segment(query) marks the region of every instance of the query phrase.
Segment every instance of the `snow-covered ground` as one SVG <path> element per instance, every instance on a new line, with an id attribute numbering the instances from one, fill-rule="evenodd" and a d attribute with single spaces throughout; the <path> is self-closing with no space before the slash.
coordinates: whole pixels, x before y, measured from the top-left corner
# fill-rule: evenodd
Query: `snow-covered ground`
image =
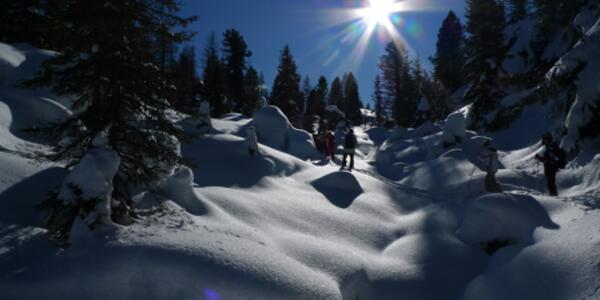
<path id="1" fill-rule="evenodd" d="M 500 163 L 504 166 L 497 175 L 505 194 L 483 194 L 484 173 L 475 167 L 482 140 L 488 139 L 473 132 L 460 132 L 460 124 L 446 128 L 431 124 L 412 130 L 355 127 L 359 143 L 355 172 L 339 171 L 339 165 L 313 156 L 304 134 L 287 125 L 269 129 L 269 121 L 283 122 L 271 108 L 256 116 L 263 122 L 257 126 L 260 155 L 250 158 L 244 138 L 248 127 L 257 123 L 234 113 L 212 122 L 215 131 L 181 147 L 183 155 L 195 162 L 195 168 L 180 167 L 155 190 L 136 195 L 139 218 L 132 226 L 107 228 L 90 232 L 82 221 L 75 223 L 70 247 L 62 250 L 48 240 L 35 207 L 50 190 L 58 188 L 68 172 L 58 166 L 35 163 L 26 156 L 45 147 L 38 141 L 26 138 L 20 130 L 40 120 L 53 120 L 57 114 L 46 114 L 48 107 L 63 107 L 49 94 L 40 95 L 7 85 L 27 73 L 28 59 L 50 54 L 0 43 L 0 169 L 0 299 L 464 299 L 600 299 L 600 156 L 592 144 L 558 176 L 559 197 L 546 197 L 541 171 L 531 158 L 541 149 L 535 132 L 529 140 L 502 138 L 512 133 L 504 131 L 493 137 L 500 150 Z M 490 255 L 484 251 L 494 241 L 508 244 Z M 528 126 L 525 119 L 507 130 L 515 134 Z M 454 145 L 445 144 L 449 135 L 461 137 Z"/>

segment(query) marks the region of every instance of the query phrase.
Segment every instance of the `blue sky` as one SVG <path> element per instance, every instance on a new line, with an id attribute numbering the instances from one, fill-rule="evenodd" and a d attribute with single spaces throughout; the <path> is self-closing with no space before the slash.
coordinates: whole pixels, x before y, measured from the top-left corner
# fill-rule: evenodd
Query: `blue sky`
<path id="1" fill-rule="evenodd" d="M 389 38 L 382 26 L 378 26 L 375 33 L 369 39 L 363 54 L 357 55 L 356 50 L 367 23 L 362 20 L 351 18 L 351 10 L 362 7 L 369 2 L 364 0 L 183 0 L 182 14 L 187 15 L 196 15 L 200 18 L 190 28 L 198 33 L 193 42 L 201 56 L 210 32 L 215 32 L 220 40 L 223 31 L 233 27 L 241 32 L 253 54 L 249 62 L 260 72 L 264 73 L 266 84 L 270 87 L 276 74 L 280 51 L 285 44 L 289 45 L 295 58 L 301 75 L 309 75 L 314 85 L 319 75 L 325 75 L 330 83 L 335 76 L 342 76 L 344 72 L 353 72 L 358 80 L 362 99 L 364 103 L 370 102 L 373 89 L 373 80 L 378 72 L 377 63 Z M 395 28 L 404 38 L 414 57 L 419 57 L 427 69 L 432 68 L 427 58 L 435 52 L 435 44 L 439 27 L 450 9 L 454 10 L 461 17 L 464 13 L 464 0 L 406 0 L 403 5 L 411 10 L 397 13 L 393 16 Z M 427 6 L 429 9 L 417 9 L 413 10 L 417 6 Z"/>

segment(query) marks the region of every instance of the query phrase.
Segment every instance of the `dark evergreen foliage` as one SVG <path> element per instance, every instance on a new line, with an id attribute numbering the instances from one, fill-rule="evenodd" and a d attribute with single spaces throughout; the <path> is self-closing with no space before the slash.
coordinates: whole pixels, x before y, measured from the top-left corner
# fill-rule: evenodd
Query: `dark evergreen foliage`
<path id="1" fill-rule="evenodd" d="M 300 76 L 297 72 L 297 67 L 288 45 L 286 45 L 281 52 L 280 61 L 278 68 L 278 72 L 273 85 L 270 98 L 270 104 L 280 108 L 294 126 L 299 127 L 299 106 L 296 102 L 301 100 L 300 83 Z"/>
<path id="2" fill-rule="evenodd" d="M 416 105 L 414 99 L 411 95 L 413 87 L 413 81 L 411 77 L 411 66 L 406 48 L 399 42 L 395 43 L 391 42 L 385 48 L 386 53 L 381 57 L 379 66 L 381 73 L 383 92 L 385 107 L 389 112 L 396 124 L 405 127 L 409 127 L 413 125 Z"/>
<path id="3" fill-rule="evenodd" d="M 178 110 L 192 115 L 196 114 L 199 103 L 198 99 L 200 95 L 201 87 L 200 80 L 197 73 L 196 52 L 194 46 L 185 46 L 182 50 L 177 61 L 172 70 L 172 75 L 177 88 L 177 97 L 176 102 L 172 105 Z"/>
<path id="4" fill-rule="evenodd" d="M 362 115 L 361 113 L 362 103 L 360 99 L 358 84 L 353 74 L 349 73 L 345 76 L 344 85 L 344 107 L 339 108 L 345 113 L 347 119 L 351 121 L 353 124 L 357 125 L 362 123 Z"/>
<path id="5" fill-rule="evenodd" d="M 333 81 L 330 88 L 328 100 L 329 105 L 334 105 L 338 107 L 342 111 L 345 106 L 343 90 L 342 82 L 339 77 L 336 77 Z"/>
<path id="6" fill-rule="evenodd" d="M 464 33 L 462 24 L 454 12 L 450 11 L 439 30 L 435 56 L 431 58 L 434 68 L 435 78 L 441 82 L 448 90 L 453 91 L 461 87 L 464 83 L 464 77 L 463 68 L 465 63 L 464 42 Z"/>
<path id="7" fill-rule="evenodd" d="M 43 157 L 57 161 L 65 161 L 70 165 L 77 163 L 91 146 L 92 140 L 101 132 L 109 129 L 108 144 L 122 158 L 119 170 L 114 180 L 113 204 L 115 208 L 113 216 L 127 214 L 127 208 L 130 203 L 129 187 L 147 185 L 156 181 L 160 175 L 160 166 L 176 164 L 182 162 L 173 138 L 184 140 L 188 137 L 167 116 L 165 112 L 176 99 L 177 94 L 172 80 L 156 63 L 152 47 L 154 37 L 163 29 L 166 24 L 184 28 L 194 19 L 177 16 L 179 5 L 173 0 L 101 1 L 81 1 L 63 2 L 59 10 L 53 11 L 48 17 L 53 19 L 51 31 L 62 34 L 60 51 L 57 56 L 46 61 L 36 78 L 28 82 L 29 86 L 40 87 L 49 86 L 55 94 L 73 97 L 75 114 L 65 120 L 40 130 L 62 142 L 55 146 L 52 153 Z M 190 38 L 190 34 L 183 30 L 178 31 L 173 27 L 169 36 L 173 42 L 177 44 Z"/>
<path id="8" fill-rule="evenodd" d="M 44 8 L 42 0 L 4 0 L 0 2 L 0 42 L 11 43 L 28 43 L 36 47 L 45 48 L 48 37 L 46 20 L 44 16 Z"/>
<path id="9" fill-rule="evenodd" d="M 383 125 L 386 118 L 386 115 L 384 109 L 384 97 L 382 83 L 380 76 L 381 75 L 377 75 L 374 82 L 374 90 L 373 99 L 377 125 Z"/>
<path id="10" fill-rule="evenodd" d="M 466 44 L 467 54 L 469 59 L 465 67 L 466 73 L 466 78 L 469 88 L 465 96 L 466 103 L 473 103 L 471 122 L 470 127 L 475 128 L 486 126 L 485 116 L 496 107 L 505 94 L 500 84 L 501 64 L 506 52 L 503 33 L 505 28 L 505 12 L 503 3 L 496 0 L 467 0 L 467 31 L 469 35 Z"/>
<path id="11" fill-rule="evenodd" d="M 246 59 L 252 55 L 252 52 L 248 50 L 247 44 L 241 34 L 236 29 L 228 29 L 223 35 L 223 50 L 224 54 L 223 59 L 224 70 L 226 79 L 226 94 L 231 103 L 234 106 L 229 108 L 237 112 L 242 112 L 243 107 L 249 107 L 249 105 L 243 103 L 244 99 L 244 76 L 248 66 Z"/>
<path id="12" fill-rule="evenodd" d="M 524 18 L 528 13 L 528 8 L 529 0 L 507 0 L 508 7 L 508 13 L 509 19 L 511 22 L 515 22 Z"/>
<path id="13" fill-rule="evenodd" d="M 204 52 L 204 65 L 202 75 L 203 82 L 201 94 L 202 98 L 210 103 L 211 111 L 213 117 L 218 117 L 230 111 L 227 107 L 230 107 L 227 97 L 225 95 L 224 84 L 225 77 L 223 68 L 221 64 L 217 48 L 217 43 L 215 34 L 214 33 L 209 36 L 209 41 Z"/>
<path id="14" fill-rule="evenodd" d="M 260 77 L 256 70 L 251 66 L 250 66 L 245 74 L 243 100 L 241 104 L 241 108 L 240 112 L 247 116 L 251 116 L 254 111 L 255 107 L 261 96 L 262 88 L 262 84 L 260 81 Z"/>

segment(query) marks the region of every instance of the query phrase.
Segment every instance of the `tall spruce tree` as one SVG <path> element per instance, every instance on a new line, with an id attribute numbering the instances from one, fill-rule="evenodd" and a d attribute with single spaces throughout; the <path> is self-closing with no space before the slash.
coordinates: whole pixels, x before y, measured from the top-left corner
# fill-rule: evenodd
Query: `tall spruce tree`
<path id="1" fill-rule="evenodd" d="M 386 108 L 391 112 L 390 114 L 398 125 L 405 127 L 412 126 L 415 111 L 412 108 L 416 106 L 410 101 L 414 100 L 411 96 L 412 89 L 411 66 L 407 51 L 403 44 L 391 42 L 385 48 L 386 53 L 381 57 L 379 67 L 381 71 L 385 103 Z"/>
<path id="2" fill-rule="evenodd" d="M 374 107 L 376 119 L 376 125 L 383 125 L 385 120 L 384 101 L 383 89 L 381 80 L 380 75 L 377 75 L 374 82 L 374 91 L 373 95 Z"/>
<path id="3" fill-rule="evenodd" d="M 201 93 L 202 99 L 209 102 L 211 109 L 211 113 L 213 117 L 218 117 L 230 111 L 227 107 L 231 106 L 227 103 L 228 100 L 225 94 L 224 81 L 225 76 L 219 56 L 217 46 L 216 36 L 213 32 L 208 39 L 208 43 L 204 51 L 204 65 L 202 74 L 203 84 Z"/>
<path id="4" fill-rule="evenodd" d="M 270 103 L 280 108 L 294 126 L 299 126 L 299 107 L 297 103 L 301 97 L 300 86 L 300 76 L 297 72 L 297 67 L 289 47 L 287 44 L 281 52 L 280 61 L 278 68 L 278 72 L 273 85 L 270 98 Z"/>
<path id="5" fill-rule="evenodd" d="M 257 103 L 261 96 L 262 85 L 260 79 L 258 72 L 250 65 L 245 75 L 244 86 L 244 98 L 241 107 L 241 111 L 244 115 L 249 116 L 253 113 Z"/>
<path id="6" fill-rule="evenodd" d="M 118 221 L 128 214 L 131 199 L 129 187 L 153 184 L 160 176 L 160 166 L 174 165 L 182 161 L 173 138 L 185 139 L 186 135 L 170 120 L 165 112 L 176 95 L 171 77 L 166 75 L 155 63 L 151 45 L 153 38 L 164 24 L 175 24 L 170 37 L 175 44 L 187 40 L 191 35 L 184 28 L 194 19 L 178 17 L 179 5 L 173 0 L 119 1 L 115 0 L 95 1 L 74 1 L 63 2 L 61 14 L 52 16 L 60 20 L 52 30 L 63 35 L 63 44 L 56 56 L 46 61 L 36 78 L 29 81 L 28 85 L 36 87 L 49 86 L 56 95 L 66 95 L 74 97 L 75 115 L 41 130 L 45 133 L 56 138 L 64 137 L 45 158 L 56 161 L 64 161 L 71 165 L 76 164 L 92 146 L 95 137 L 108 130 L 107 145 L 119 155 L 121 161 L 117 174 L 113 179 L 114 189 L 112 193 L 113 219 Z M 76 212 L 78 208 L 67 208 Z"/>
<path id="7" fill-rule="evenodd" d="M 469 87 L 464 99 L 469 103 L 473 103 L 471 123 L 471 128 L 479 128 L 487 125 L 484 116 L 495 108 L 504 95 L 500 82 L 501 64 L 506 52 L 504 45 L 505 12 L 503 3 L 496 0 L 467 0 L 467 30 L 469 34 L 466 44 L 468 61 L 465 67 L 467 80 Z"/>
<path id="8" fill-rule="evenodd" d="M 312 132 L 314 129 L 314 124 L 319 121 L 323 120 L 325 113 L 326 102 L 328 91 L 328 84 L 326 78 L 320 75 L 317 85 L 309 92 L 309 96 L 307 100 L 307 104 L 305 118 L 303 127 L 307 130 Z"/>
<path id="9" fill-rule="evenodd" d="M 436 50 L 435 56 L 431 58 L 434 68 L 434 72 L 435 78 L 442 82 L 447 89 L 454 91 L 461 87 L 464 82 L 464 76 L 463 69 L 465 64 L 464 41 L 464 34 L 463 27 L 460 21 L 453 11 L 450 11 L 442 24 L 437 37 Z"/>
<path id="10" fill-rule="evenodd" d="M 182 50 L 177 61 L 172 70 L 172 76 L 174 77 L 178 96 L 175 103 L 172 104 L 177 110 L 185 112 L 192 115 L 196 113 L 199 104 L 196 100 L 200 93 L 200 83 L 197 72 L 196 53 L 195 47 L 191 46 L 185 46 Z"/>
<path id="11" fill-rule="evenodd" d="M 362 103 L 360 99 L 359 90 L 357 82 L 353 74 L 349 73 L 345 76 L 344 85 L 345 104 L 342 109 L 345 114 L 347 119 L 351 121 L 354 124 L 360 124 L 362 121 L 362 115 L 361 113 Z"/>
<path id="12" fill-rule="evenodd" d="M 329 101 L 329 105 L 336 105 L 341 112 L 344 109 L 345 105 L 343 90 L 342 82 L 339 77 L 336 77 L 333 81 L 330 88 L 328 100 Z"/>
<path id="13" fill-rule="evenodd" d="M 246 59 L 252 55 L 252 51 L 249 51 L 246 43 L 242 35 L 236 29 L 229 29 L 223 34 L 224 70 L 226 77 L 227 88 L 226 91 L 227 96 L 233 106 L 231 109 L 240 113 L 244 107 L 248 107 L 248 105 L 244 104 L 244 75 L 247 68 L 247 63 Z"/>

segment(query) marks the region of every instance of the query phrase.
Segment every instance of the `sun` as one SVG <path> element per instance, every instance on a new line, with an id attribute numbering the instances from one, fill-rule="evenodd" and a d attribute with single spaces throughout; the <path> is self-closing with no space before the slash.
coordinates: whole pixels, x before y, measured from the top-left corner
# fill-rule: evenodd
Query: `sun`
<path id="1" fill-rule="evenodd" d="M 393 0 L 369 0 L 370 6 L 363 8 L 360 12 L 361 17 L 365 20 L 365 22 L 371 26 L 378 25 L 383 25 L 389 22 L 390 15 L 401 10 L 400 3 Z"/>

